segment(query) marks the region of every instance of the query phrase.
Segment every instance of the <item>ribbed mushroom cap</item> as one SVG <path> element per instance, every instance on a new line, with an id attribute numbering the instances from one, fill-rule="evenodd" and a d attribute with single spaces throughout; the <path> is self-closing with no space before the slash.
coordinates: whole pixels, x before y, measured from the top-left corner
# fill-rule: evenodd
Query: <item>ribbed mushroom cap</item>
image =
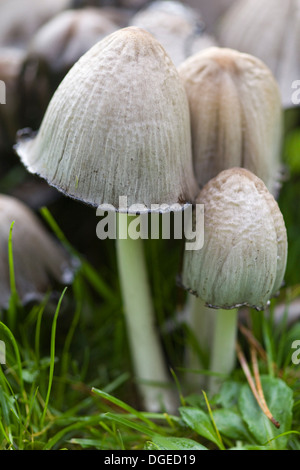
<path id="1" fill-rule="evenodd" d="M 191 119 L 193 156 L 195 171 L 198 183 L 201 187 L 222 170 L 233 167 L 243 167 L 249 170 L 262 179 L 273 195 L 277 192 L 280 169 L 280 158 L 282 127 L 282 112 L 280 96 L 278 86 L 271 72 L 265 64 L 253 56 L 229 49 L 213 47 L 194 55 L 185 61 L 178 69 L 180 75 L 184 83 L 189 102 Z"/>
<path id="2" fill-rule="evenodd" d="M 13 221 L 12 242 L 14 262 L 14 270 L 16 287 L 20 300 L 25 304 L 30 301 L 39 301 L 55 283 L 71 284 L 75 270 L 74 262 L 61 246 L 50 236 L 34 213 L 24 204 L 17 199 L 10 196 L 0 195 L 0 308 L 7 308 L 10 296 L 10 286 L 8 252 L 8 242 L 11 225 Z"/>
<path id="3" fill-rule="evenodd" d="M 221 46 L 230 47 L 253 55 L 261 59 L 270 67 L 280 86 L 282 101 L 284 108 L 289 108 L 295 106 L 292 100 L 292 83 L 299 78 L 300 74 L 299 46 L 300 42 L 300 0 L 237 0 L 225 15 L 219 26 L 217 33 Z"/>
<path id="4" fill-rule="evenodd" d="M 239 168 L 225 170 L 208 182 L 200 192 L 196 204 L 204 204 L 204 247 L 197 251 L 185 251 L 182 278 L 182 285 L 193 292 L 209 305 L 215 308 L 233 308 L 243 305 L 251 306 L 259 310 L 264 308 L 268 302 L 277 292 L 282 284 L 286 266 L 287 254 L 287 236 L 283 218 L 277 203 L 264 184 L 260 179 L 247 170 Z"/>
<path id="5" fill-rule="evenodd" d="M 37 136 L 31 140 L 21 139 L 15 149 L 30 172 L 38 174 L 67 195 L 92 205 L 109 204 L 118 209 L 119 197 L 127 196 L 128 205 L 143 204 L 149 209 L 151 204 L 173 204 L 193 201 L 198 191 L 192 167 L 189 110 L 185 91 L 175 67 L 161 45 L 146 31 L 133 27 L 128 27 L 111 34 L 95 45 L 73 66 L 56 91 L 49 105 Z"/>
<path id="6" fill-rule="evenodd" d="M 151 33 L 162 45 L 170 56 L 176 67 L 188 57 L 197 52 L 208 47 L 217 45 L 216 40 L 205 32 L 205 26 L 199 13 L 192 8 L 177 1 L 153 1 L 146 7 L 135 14 L 130 21 L 130 25 L 139 27 L 144 29 Z"/>

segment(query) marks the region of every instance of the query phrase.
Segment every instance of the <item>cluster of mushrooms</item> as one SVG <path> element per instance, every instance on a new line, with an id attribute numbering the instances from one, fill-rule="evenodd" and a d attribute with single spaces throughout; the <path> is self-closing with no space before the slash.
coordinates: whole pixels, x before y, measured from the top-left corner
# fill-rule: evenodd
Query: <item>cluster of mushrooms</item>
<path id="1" fill-rule="evenodd" d="M 183 212 L 188 205 L 204 204 L 204 246 L 199 250 L 184 251 L 180 276 L 181 286 L 188 291 L 189 323 L 200 342 L 210 341 L 212 372 L 230 373 L 234 365 L 234 353 L 238 309 L 242 306 L 263 310 L 282 285 L 287 261 L 287 236 L 284 221 L 276 200 L 280 189 L 282 118 L 283 101 L 280 87 L 271 70 L 257 55 L 241 52 L 239 46 L 221 47 L 215 39 L 203 32 L 203 23 L 196 13 L 179 2 L 155 2 L 135 15 L 125 27 L 114 26 L 110 17 L 108 31 L 75 61 L 73 53 L 82 42 L 68 42 L 71 36 L 64 33 L 64 24 L 73 24 L 68 31 L 74 31 L 73 15 L 79 15 L 80 10 L 64 12 L 43 28 L 31 46 L 31 55 L 23 64 L 23 78 L 30 75 L 34 53 L 44 46 L 43 64 L 47 69 L 59 67 L 59 59 L 49 57 L 56 54 L 56 47 L 47 49 L 48 39 L 61 26 L 62 37 L 67 41 L 64 77 L 50 99 L 37 132 L 20 132 L 14 149 L 29 172 L 38 175 L 64 195 L 96 208 L 102 205 L 117 213 L 117 223 L 125 232 L 132 215 L 121 213 L 118 206 L 120 196 L 127 196 L 128 206 L 141 204 L 149 215 L 153 206 L 166 204 Z M 145 408 L 153 412 L 162 408 L 173 411 L 177 404 L 177 394 L 170 383 L 170 375 L 158 334 L 141 239 L 124 238 L 116 240 L 116 252 L 124 304 L 124 310 L 134 369 Z M 60 256 L 61 277 L 70 280 L 70 264 Z M 32 221 L 30 237 L 43 241 Z M 57 57 L 62 57 L 61 41 L 57 41 Z M 268 11 L 268 0 L 260 1 Z"/>

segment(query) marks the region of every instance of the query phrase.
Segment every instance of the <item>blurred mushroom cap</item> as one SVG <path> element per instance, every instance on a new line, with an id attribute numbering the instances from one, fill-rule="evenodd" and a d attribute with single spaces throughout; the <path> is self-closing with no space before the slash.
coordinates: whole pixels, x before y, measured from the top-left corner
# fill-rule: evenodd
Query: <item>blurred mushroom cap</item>
<path id="1" fill-rule="evenodd" d="M 64 9 L 68 8 L 70 4 L 70 0 L 52 0 L 47 2 L 38 0 L 1 0 L 0 5 L 0 46 L 20 47 L 24 50 L 27 46 L 29 41 L 42 24 L 43 24 L 56 14 Z"/>
<path id="2" fill-rule="evenodd" d="M 292 87 L 293 82 L 300 78 L 300 59 L 299 55 L 300 33 L 300 0 L 250 0 L 237 0 L 224 16 L 218 28 L 217 35 L 220 45 L 236 49 L 253 55 L 264 61 L 272 71 L 280 86 L 283 108 L 290 108 L 296 105 L 292 98 L 294 91 Z"/>
<path id="3" fill-rule="evenodd" d="M 18 81 L 20 72 L 24 58 L 24 51 L 17 48 L 6 47 L 0 48 L 0 80 L 4 83 L 5 105 L 0 104 L 0 153 L 3 150 L 10 151 L 14 143 L 16 134 L 18 127 L 18 102 L 19 96 Z"/>
<path id="4" fill-rule="evenodd" d="M 155 1 L 150 3 L 147 7 L 136 13 L 131 20 L 130 25 L 142 28 L 151 33 L 162 45 L 170 56 L 176 67 L 188 57 L 197 52 L 208 47 L 216 45 L 216 40 L 211 36 L 205 33 L 205 26 L 201 18 L 200 14 L 190 7 L 177 1 Z"/>
<path id="5" fill-rule="evenodd" d="M 264 309 L 268 302 L 277 292 L 282 284 L 286 266 L 287 254 L 287 235 L 283 218 L 277 203 L 262 181 L 249 171 L 241 168 L 234 168 L 223 171 L 207 183 L 200 192 L 196 204 L 204 204 L 204 244 L 202 249 L 193 251 L 185 251 L 183 264 L 182 283 L 184 287 L 197 295 L 209 306 L 216 308 L 230 309 L 244 305 L 252 307 L 258 310 Z"/>
<path id="6" fill-rule="evenodd" d="M 100 8 L 88 8 L 80 10 L 66 10 L 56 15 L 40 28 L 29 43 L 23 63 L 19 81 L 20 111 L 21 126 L 39 127 L 50 100 L 58 86 L 67 73 L 77 60 L 95 44 L 109 34 L 118 29 L 117 25 L 104 14 Z"/>
<path id="7" fill-rule="evenodd" d="M 278 190 L 281 167 L 280 160 L 282 129 L 282 109 L 278 85 L 268 67 L 260 60 L 250 55 L 241 53 L 232 49 L 212 47 L 190 57 L 178 68 L 179 74 L 183 81 L 188 98 L 190 110 L 193 154 L 195 172 L 198 183 L 201 187 L 222 170 L 233 167 L 243 167 L 249 170 L 262 179 L 272 194 L 276 194 Z"/>
<path id="8" fill-rule="evenodd" d="M 50 288 L 59 283 L 66 285 L 72 282 L 75 271 L 75 263 L 58 242 L 46 231 L 36 215 L 27 206 L 17 199 L 10 196 L 0 195 L 0 309 L 8 307 L 10 295 L 10 286 L 8 252 L 8 243 L 11 224 L 14 222 L 12 233 L 12 242 L 16 288 L 20 299 L 23 304 L 33 301 L 40 301 Z"/>
<path id="9" fill-rule="evenodd" d="M 139 203 L 150 210 L 152 204 L 183 204 L 193 201 L 198 191 L 192 167 L 189 110 L 185 91 L 175 66 L 161 45 L 147 32 L 139 28 L 128 27 L 111 34 L 95 45 L 73 66 L 56 91 L 49 105 L 39 131 L 33 139 L 21 138 L 16 146 L 16 151 L 30 172 L 39 174 L 51 184 L 67 195 L 96 207 L 102 204 L 108 204 L 118 209 L 120 197 L 127 196 L 128 206 Z"/>

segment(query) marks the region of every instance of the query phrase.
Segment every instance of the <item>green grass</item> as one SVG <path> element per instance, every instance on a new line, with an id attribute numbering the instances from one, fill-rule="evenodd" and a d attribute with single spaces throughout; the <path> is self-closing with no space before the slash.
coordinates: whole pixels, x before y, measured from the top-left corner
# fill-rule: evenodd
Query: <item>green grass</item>
<path id="1" fill-rule="evenodd" d="M 243 372 L 238 364 L 231 377 L 225 381 L 218 395 L 212 396 L 196 387 L 191 394 L 186 393 L 183 370 L 183 346 L 185 340 L 183 324 L 163 336 L 167 352 L 173 355 L 173 377 L 180 401 L 178 412 L 173 415 L 162 413 L 150 414 L 139 407 L 130 362 L 118 285 L 109 285 L 89 262 L 81 257 L 81 264 L 73 284 L 67 288 L 62 287 L 54 302 L 50 292 L 39 306 L 24 307 L 12 300 L 8 311 L 1 313 L 0 338 L 6 345 L 6 364 L 0 367 L 0 449 L 45 449 L 107 449 L 111 450 L 166 449 L 202 450 L 211 449 L 300 449 L 300 365 L 294 365 L 291 360 L 293 339 L 300 339 L 300 327 L 298 322 L 291 329 L 286 322 L 275 323 L 273 313 L 277 300 L 272 301 L 271 315 L 267 318 L 257 312 L 251 312 L 252 330 L 266 353 L 266 357 L 260 357 L 259 365 L 264 391 L 273 412 L 282 424 L 278 431 L 263 414 L 254 399 Z M 48 210 L 43 209 L 43 215 L 62 242 L 77 255 L 55 224 Z M 168 293 L 169 310 L 174 309 L 174 287 L 170 282 L 165 288 Z M 155 246 L 146 246 L 150 257 L 155 249 L 157 258 L 165 248 L 162 243 Z M 240 338 L 247 355 L 249 345 L 242 334 Z M 160 298 L 158 302 L 163 317 L 165 311 Z M 177 260 L 175 255 L 172 269 L 175 269 Z M 11 263 L 11 280 L 15 278 Z M 11 251 L 11 238 L 8 245 Z"/>
<path id="2" fill-rule="evenodd" d="M 174 282 L 180 265 L 181 246 L 178 241 L 155 240 L 144 242 L 157 318 L 166 355 L 171 365 L 171 374 L 180 404 L 175 415 L 145 412 L 140 404 L 132 370 L 116 267 L 114 241 L 96 241 L 92 257 L 69 241 L 48 208 L 43 208 L 40 213 L 49 229 L 81 263 L 73 284 L 48 292 L 40 304 L 22 306 L 19 301 L 14 279 L 12 233 L 13 225 L 8 243 L 10 265 L 11 297 L 9 309 L 0 313 L 0 340 L 6 343 L 6 364 L 0 365 L 0 450 L 62 449 L 157 450 L 161 449 L 180 450 L 232 449 L 275 450 L 279 449 L 300 450 L 300 365 L 292 362 L 293 342 L 300 339 L 300 320 L 290 325 L 288 320 L 291 301 L 300 300 L 299 260 L 300 256 L 300 223 L 299 200 L 300 183 L 299 160 L 299 128 L 293 128 L 286 140 L 284 159 L 290 169 L 290 177 L 283 185 L 279 201 L 286 223 L 289 241 L 289 254 L 285 285 L 279 298 L 272 300 L 268 316 L 254 310 L 247 313 L 252 335 L 259 344 L 258 365 L 264 394 L 271 412 L 281 425 L 278 430 L 264 415 L 255 399 L 239 362 L 230 377 L 225 377 L 220 392 L 212 397 L 209 391 L 196 385 L 188 387 L 185 381 L 184 356 L 186 347 L 201 349 L 194 341 L 194 335 L 177 315 L 185 305 L 185 294 Z M 250 343 L 245 335 L 239 332 L 239 341 L 251 371 Z M 286 312 L 279 322 L 275 318 L 276 305 L 286 303 Z M 6 190 L 17 180 L 5 179 Z M 209 374 L 209 371 L 193 371 L 196 380 L 198 373 Z"/>

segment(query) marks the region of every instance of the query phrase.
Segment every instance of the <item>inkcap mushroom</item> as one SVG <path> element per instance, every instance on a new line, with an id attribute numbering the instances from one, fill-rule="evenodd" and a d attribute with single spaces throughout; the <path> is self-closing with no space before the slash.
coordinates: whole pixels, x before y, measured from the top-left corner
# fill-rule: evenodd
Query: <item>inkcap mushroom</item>
<path id="1" fill-rule="evenodd" d="M 137 27 L 127 27 L 109 35 L 90 49 L 70 70 L 54 94 L 37 135 L 31 139 L 21 139 L 16 146 L 16 151 L 30 172 L 37 173 L 65 194 L 95 207 L 114 212 L 123 212 L 119 205 L 121 196 L 127 198 L 126 212 L 136 215 L 136 210 L 131 210 L 133 205 L 143 206 L 145 211 L 151 211 L 153 204 L 169 206 L 176 204 L 179 210 L 195 200 L 198 188 L 193 172 L 192 163 L 189 112 L 187 98 L 176 68 L 160 43 L 147 32 Z M 117 239 L 117 255 L 129 338 L 136 375 L 139 381 L 157 383 L 170 381 L 156 330 L 151 297 L 140 239 L 134 240 L 126 236 L 128 219 L 126 213 L 117 216 L 119 228 L 125 231 L 125 239 Z M 147 409 L 156 410 L 160 407 L 159 396 L 163 397 L 164 405 L 173 409 L 173 396 L 168 389 L 140 383 L 140 392 Z"/>
<path id="2" fill-rule="evenodd" d="M 233 167 L 243 167 L 249 170 L 262 179 L 271 193 L 277 195 L 281 168 L 280 159 L 282 128 L 282 111 L 280 94 L 277 82 L 268 67 L 260 60 L 250 55 L 241 53 L 235 50 L 217 47 L 212 47 L 193 55 L 177 68 L 184 83 L 189 102 L 190 110 L 194 169 L 200 188 L 221 171 Z"/>
<path id="3" fill-rule="evenodd" d="M 237 312 L 239 307 L 246 306 L 260 310 L 265 309 L 271 298 L 277 294 L 283 282 L 287 258 L 287 235 L 284 220 L 277 203 L 262 181 L 250 171 L 240 168 L 232 168 L 221 172 L 207 183 L 197 197 L 196 204 L 204 204 L 204 244 L 202 249 L 184 252 L 182 276 L 182 285 L 202 300 L 206 306 L 212 308 L 212 314 L 216 314 L 216 321 L 212 348 L 211 369 L 216 372 L 229 373 L 233 367 L 236 329 Z"/>

